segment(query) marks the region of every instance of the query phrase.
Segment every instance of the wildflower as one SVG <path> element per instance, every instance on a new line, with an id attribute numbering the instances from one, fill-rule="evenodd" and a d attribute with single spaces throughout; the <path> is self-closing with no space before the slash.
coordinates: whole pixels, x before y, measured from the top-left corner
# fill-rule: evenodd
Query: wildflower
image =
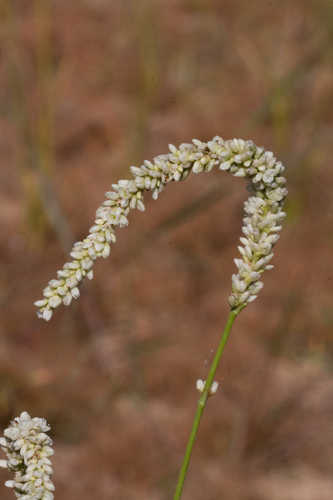
<path id="1" fill-rule="evenodd" d="M 16 497 L 22 500 L 52 500 L 54 496 L 53 492 L 55 488 L 50 478 L 53 472 L 52 465 L 49 457 L 53 456 L 52 442 L 51 438 L 45 433 L 51 429 L 44 418 L 31 418 L 27 412 L 22 412 L 20 416 L 15 418 L 4 432 L 4 437 L 0 437 L 0 446 L 7 456 L 7 461 L 1 460 L 1 466 L 6 467 L 14 473 L 14 479 L 6 481 L 5 485 L 10 488 L 14 489 Z"/>
<path id="2" fill-rule="evenodd" d="M 145 191 L 151 191 L 153 199 L 157 199 L 166 184 L 183 180 L 191 173 L 209 172 L 215 167 L 228 172 L 237 177 L 245 177 L 249 179 L 251 196 L 244 204 L 245 214 L 239 248 L 240 258 L 235 259 L 237 273 L 232 276 L 232 291 L 228 301 L 232 310 L 245 306 L 256 298 L 263 285 L 261 278 L 264 271 L 272 268 L 270 261 L 273 256 L 272 249 L 278 239 L 282 221 L 285 216 L 282 208 L 287 192 L 283 175 L 284 168 L 281 162 L 278 162 L 272 153 L 256 146 L 253 142 L 240 139 L 224 140 L 217 136 L 207 143 L 194 139 L 191 144 L 181 144 L 178 149 L 173 145 L 169 145 L 170 153 L 157 156 L 151 161 L 146 161 L 139 167 L 134 166 L 130 167 L 132 179 L 118 181 L 106 195 L 106 199 L 97 211 L 94 225 L 90 228 L 88 236 L 82 241 L 75 243 L 71 253 L 72 260 L 68 262 L 57 273 L 57 279 L 52 279 L 44 290 L 42 299 L 34 302 L 38 309 L 37 315 L 47 321 L 51 319 L 54 309 L 61 304 L 68 305 L 80 295 L 79 286 L 84 278 L 93 279 L 93 262 L 100 257 L 106 258 L 110 255 L 111 244 L 116 242 L 115 228 L 127 226 L 129 212 L 133 209 L 144 210 L 143 195 Z"/>

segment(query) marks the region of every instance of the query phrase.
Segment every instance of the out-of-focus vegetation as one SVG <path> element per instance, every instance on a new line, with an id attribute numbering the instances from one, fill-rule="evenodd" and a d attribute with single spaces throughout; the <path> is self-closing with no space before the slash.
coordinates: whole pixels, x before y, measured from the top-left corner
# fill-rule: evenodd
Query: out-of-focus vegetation
<path id="1" fill-rule="evenodd" d="M 288 217 L 274 260 L 277 269 L 268 274 L 260 298 L 243 312 L 235 326 L 219 375 L 221 391 L 210 403 L 202 425 L 184 495 L 190 500 L 330 500 L 332 496 L 333 394 L 333 267 L 332 127 L 333 123 L 333 3 L 329 0 L 268 1 L 210 0 L 129 1 L 83 0 L 79 2 L 31 0 L 2 0 L 0 7 L 0 230 L 0 419 L 3 427 L 23 409 L 48 419 L 54 429 L 57 498 L 170 500 L 197 398 L 194 381 L 204 375 L 228 311 L 227 302 L 241 222 L 241 211 L 246 192 L 236 180 L 217 172 L 192 178 L 165 191 L 157 202 L 148 201 L 146 214 L 133 214 L 130 227 L 120 231 L 110 259 L 97 264 L 95 280 L 84 285 L 80 302 L 58 311 L 50 325 L 37 320 L 32 303 L 51 276 L 62 265 L 72 242 L 85 235 L 110 183 L 127 176 L 128 167 L 167 150 L 167 144 L 218 136 L 250 138 L 274 152 L 286 165 L 289 188 Z M 12 493 L 2 488 L 1 499 L 12 499 Z"/>

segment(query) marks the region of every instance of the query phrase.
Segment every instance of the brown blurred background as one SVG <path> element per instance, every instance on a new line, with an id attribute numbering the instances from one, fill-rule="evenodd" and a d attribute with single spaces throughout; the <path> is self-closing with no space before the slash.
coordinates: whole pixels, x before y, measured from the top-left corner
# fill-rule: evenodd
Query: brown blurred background
<path id="1" fill-rule="evenodd" d="M 55 466 L 56 499 L 166 500 L 171 499 L 198 397 L 194 381 L 204 378 L 228 312 L 227 302 L 246 192 L 245 184 L 218 171 L 169 186 L 156 203 L 147 196 L 147 212 L 132 214 L 130 228 L 120 231 L 110 258 L 95 265 L 95 279 L 83 286 L 81 299 L 68 308 L 59 308 L 49 325 L 37 319 L 32 303 L 63 262 L 73 242 L 85 236 L 110 184 L 128 175 L 128 168 L 167 150 L 167 144 L 219 136 L 249 138 L 273 152 L 286 164 L 289 190 L 288 218 L 274 257 L 275 270 L 264 275 L 265 286 L 258 300 L 245 309 L 237 320 L 218 377 L 222 388 L 210 402 L 201 427 L 183 498 L 189 500 L 330 500 L 333 496 L 333 343 L 332 336 L 333 166 L 333 0 L 255 1 L 228 0 L 77 0 L 0 0 L 0 227 L 0 424 L 3 429 L 11 417 L 26 409 L 34 416 L 45 416 L 52 425 L 56 449 Z M 1 499 L 13 499 L 12 492 L 2 486 Z M 9 478 L 3 470 L 0 481 Z"/>

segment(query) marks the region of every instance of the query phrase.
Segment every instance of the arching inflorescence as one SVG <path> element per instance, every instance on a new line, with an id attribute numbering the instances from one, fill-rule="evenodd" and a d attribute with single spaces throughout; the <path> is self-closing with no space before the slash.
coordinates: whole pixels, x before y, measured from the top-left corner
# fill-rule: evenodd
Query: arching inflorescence
<path id="1" fill-rule="evenodd" d="M 130 167 L 132 178 L 127 180 L 119 180 L 106 195 L 106 199 L 97 210 L 95 222 L 85 239 L 74 244 L 71 254 L 72 260 L 66 263 L 57 273 L 57 278 L 50 281 L 43 292 L 43 298 L 34 303 L 38 309 L 38 316 L 47 321 L 51 319 L 54 309 L 61 304 L 68 305 L 80 295 L 78 286 L 85 277 L 92 279 L 94 261 L 99 257 L 108 257 L 110 253 L 110 245 L 116 241 L 115 228 L 127 226 L 128 222 L 128 215 L 131 209 L 144 210 L 143 195 L 145 191 L 151 191 L 153 199 L 157 199 L 164 186 L 170 182 L 183 180 L 191 173 L 209 172 L 215 167 L 227 171 L 238 177 L 245 177 L 249 180 L 252 194 L 244 205 L 245 213 L 242 230 L 243 235 L 240 239 L 242 245 L 238 247 L 241 257 L 234 260 L 238 271 L 232 277 L 232 292 L 229 298 L 230 307 L 234 309 L 245 306 L 256 298 L 263 285 L 261 278 L 264 270 L 271 269 L 272 248 L 278 239 L 282 221 L 284 217 L 283 204 L 287 194 L 286 181 L 283 176 L 284 166 L 274 157 L 273 153 L 256 146 L 253 142 L 240 139 L 224 140 L 217 136 L 206 143 L 195 139 L 189 144 L 181 144 L 178 148 L 169 144 L 169 153 L 160 155 L 138 167 Z"/>

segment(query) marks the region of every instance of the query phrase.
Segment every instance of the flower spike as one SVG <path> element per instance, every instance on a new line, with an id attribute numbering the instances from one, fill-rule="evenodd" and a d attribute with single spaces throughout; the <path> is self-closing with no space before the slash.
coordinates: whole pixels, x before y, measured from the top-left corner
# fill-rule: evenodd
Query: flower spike
<path id="1" fill-rule="evenodd" d="M 111 244 L 116 242 L 115 229 L 128 225 L 128 216 L 131 209 L 144 210 L 143 193 L 151 190 L 153 199 L 157 199 L 164 186 L 170 182 L 184 180 L 191 173 L 209 172 L 215 167 L 238 177 L 245 177 L 250 181 L 251 195 L 244 205 L 245 215 L 242 229 L 243 235 L 240 239 L 242 245 L 238 247 L 241 257 L 234 260 L 238 271 L 232 277 L 232 291 L 228 301 L 232 310 L 243 307 L 255 299 L 263 286 L 261 279 L 263 272 L 273 267 L 270 263 L 273 256 L 272 250 L 278 238 L 284 216 L 283 205 L 287 192 L 286 181 L 283 176 L 284 166 L 274 157 L 273 153 L 256 146 L 252 141 L 239 139 L 225 140 L 217 136 L 207 143 L 194 139 L 191 144 L 181 144 L 178 148 L 169 144 L 169 153 L 160 155 L 138 167 L 129 167 L 133 178 L 118 181 L 106 195 L 106 199 L 97 210 L 94 225 L 90 228 L 88 236 L 82 241 L 75 243 L 70 254 L 72 260 L 66 263 L 57 273 L 57 278 L 50 281 L 43 292 L 43 298 L 34 303 L 38 309 L 38 316 L 47 321 L 51 319 L 54 310 L 61 304 L 68 305 L 80 295 L 79 286 L 84 278 L 92 279 L 94 261 L 100 257 L 106 258 L 110 255 Z"/>
<path id="2" fill-rule="evenodd" d="M 4 432 L 4 437 L 0 437 L 0 446 L 7 456 L 7 461 L 0 460 L 1 466 L 7 468 L 14 473 L 14 479 L 6 481 L 5 485 L 10 488 L 13 488 L 16 497 L 22 500 L 53 500 L 54 496 L 53 492 L 55 488 L 50 478 L 53 472 L 52 466 L 50 458 L 53 454 L 52 441 L 50 437 L 45 433 L 51 429 L 44 418 L 31 418 L 27 412 L 22 412 L 20 416 L 15 418 Z"/>

